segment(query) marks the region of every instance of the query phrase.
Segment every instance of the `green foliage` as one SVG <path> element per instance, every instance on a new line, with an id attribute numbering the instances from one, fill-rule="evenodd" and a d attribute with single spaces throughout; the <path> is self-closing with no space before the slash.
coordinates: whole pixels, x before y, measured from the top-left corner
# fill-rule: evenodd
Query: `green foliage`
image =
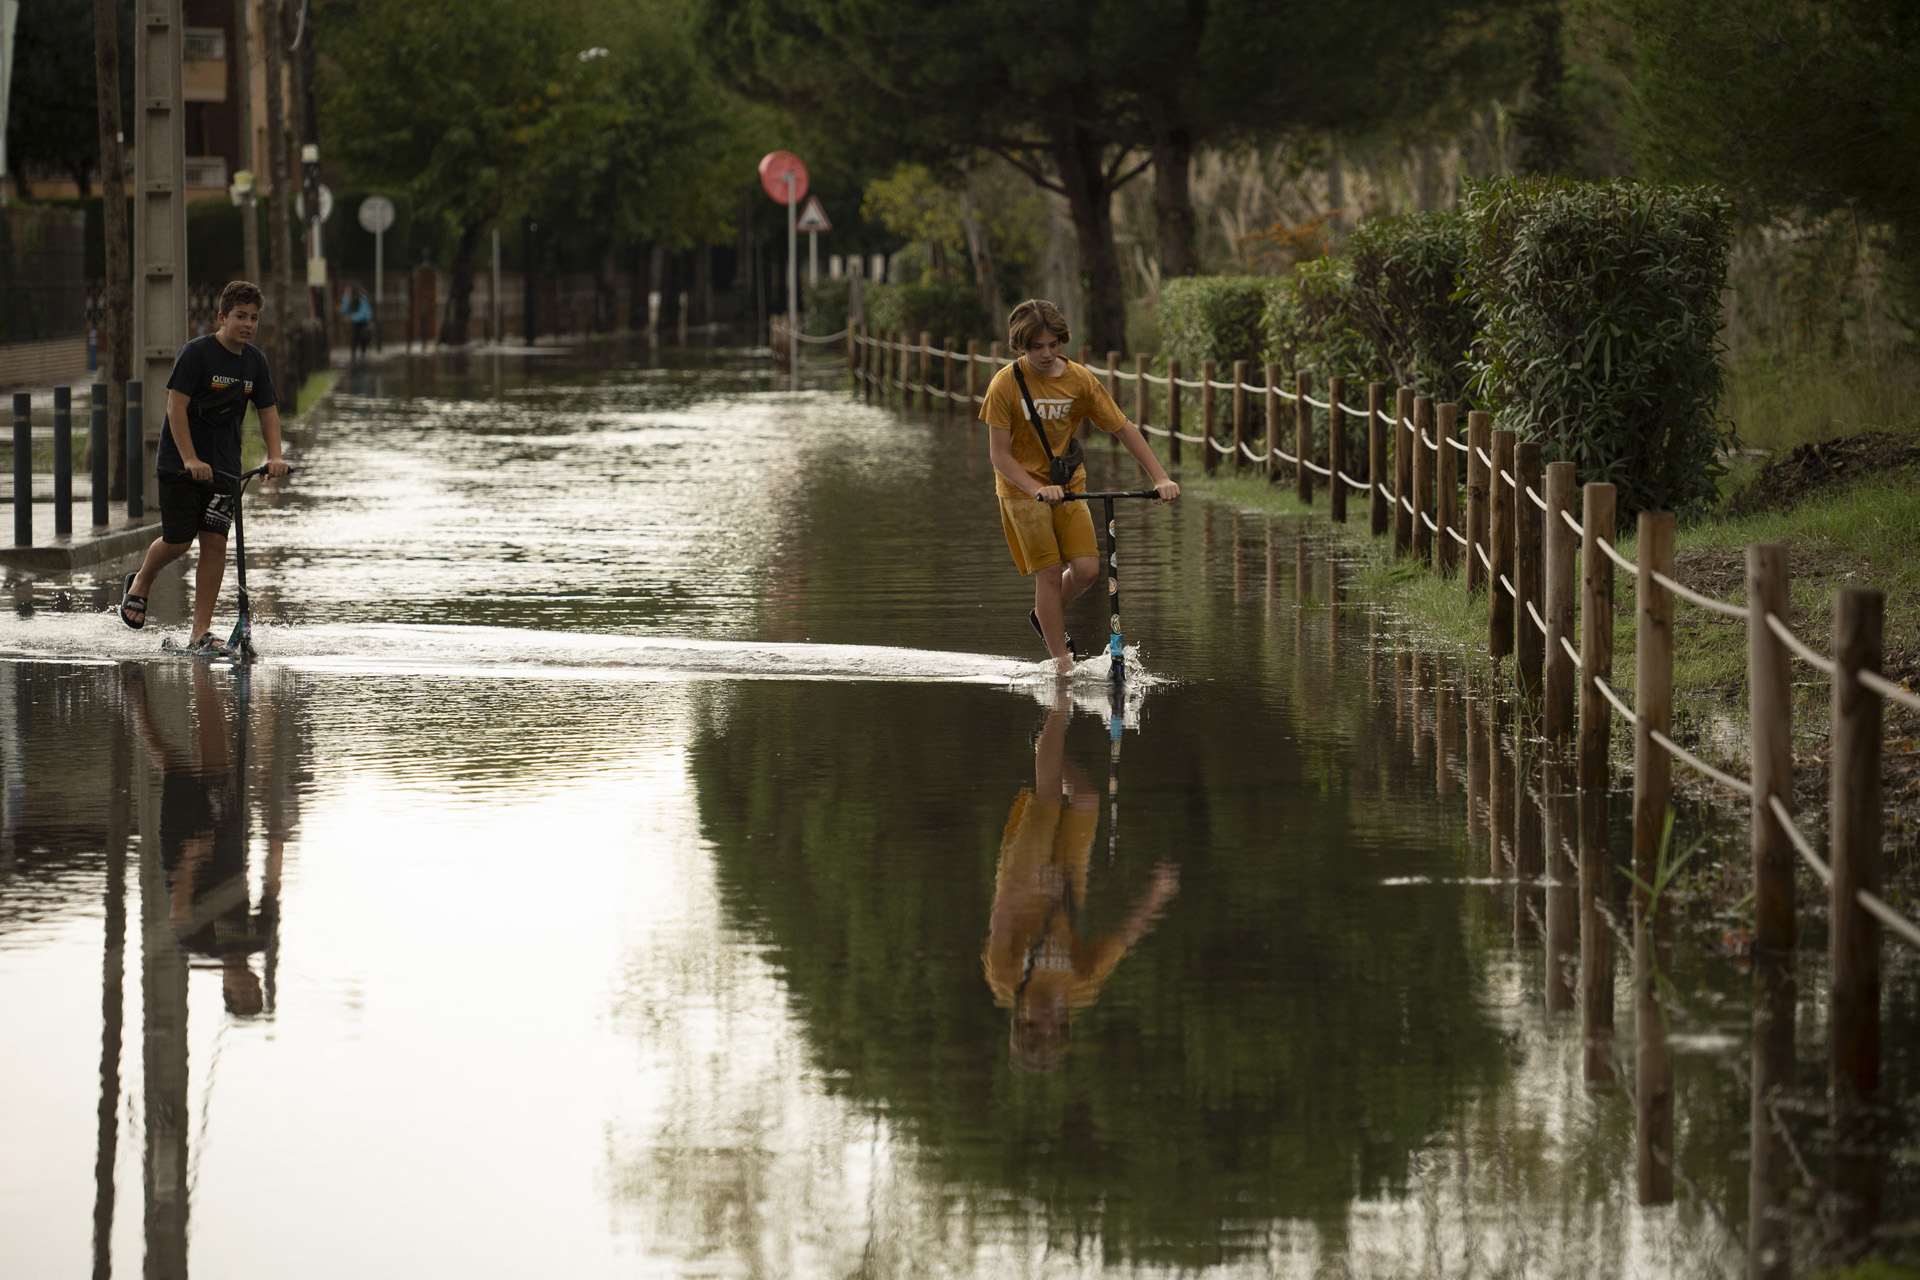
<path id="1" fill-rule="evenodd" d="M 1453 212 L 1429 212 L 1366 221 L 1352 235 L 1353 316 L 1376 360 L 1371 373 L 1444 401 L 1468 404 L 1469 354 L 1480 320 L 1477 304 L 1460 289 L 1469 246 L 1466 219 Z"/>
<path id="2" fill-rule="evenodd" d="M 1595 185 L 1543 179 L 1504 179 L 1469 185 L 1466 213 L 1471 234 L 1464 286 L 1483 317 L 1472 386 L 1476 397 L 1497 411 L 1499 424 L 1542 442 L 1551 458 L 1575 462 L 1582 480 L 1615 483 L 1622 514 L 1655 508 L 1698 509 L 1715 500 L 1718 452 L 1731 436 L 1716 410 L 1723 380 L 1718 339 L 1731 226 L 1731 206 L 1715 191 L 1620 182 Z"/>
<path id="3" fill-rule="evenodd" d="M 805 332 L 818 335 L 837 332 L 846 325 L 850 306 L 849 295 L 850 280 L 845 276 L 837 278 L 823 277 L 814 283 L 802 285 L 805 325 Z"/>
<path id="4" fill-rule="evenodd" d="M 196 201 L 188 206 L 188 263 L 190 280 L 196 285 L 218 286 L 243 275 L 244 269 L 244 208 L 224 199 Z M 263 199 L 257 202 L 254 209 L 262 260 L 262 274 L 266 273 L 270 239 L 268 202 Z M 336 208 L 336 216 L 327 223 L 329 256 L 334 256 L 333 237 L 338 235 L 340 219 Z M 89 218 L 98 218 L 98 203 L 96 199 Z"/>
<path id="5" fill-rule="evenodd" d="M 1203 360 L 1214 359 L 1226 371 L 1236 359 L 1259 361 L 1268 346 L 1263 330 L 1270 300 L 1282 286 L 1280 280 L 1261 276 L 1184 277 L 1165 282 L 1161 291 L 1158 319 L 1165 355 L 1181 359 L 1186 377 L 1198 376 Z"/>
<path id="6" fill-rule="evenodd" d="M 978 295 L 971 283 L 869 284 L 865 286 L 866 315 L 869 328 L 878 333 L 906 332 L 916 339 L 921 332 L 930 332 L 937 343 L 950 336 L 963 341 L 971 337 L 991 342 L 992 336 L 980 311 Z"/>
<path id="7" fill-rule="evenodd" d="M 71 177 L 84 192 L 88 186 L 90 172 L 99 165 L 100 143 L 95 85 L 92 4 L 89 0 L 23 0 L 17 17 L 11 66 L 14 80 L 9 84 L 6 132 L 9 175 L 53 173 Z M 121 60 L 129 68 L 133 60 L 133 45 L 123 38 Z"/>
<path id="8" fill-rule="evenodd" d="M 871 181 L 864 192 L 861 216 L 908 240 L 938 244 L 958 252 L 964 245 L 964 233 L 953 192 L 940 183 L 924 164 L 899 164 L 888 176 Z"/>
<path id="9" fill-rule="evenodd" d="M 1650 176 L 1684 182 L 1714 181 L 1729 187 L 1749 217 L 1805 210 L 1886 222 L 1895 230 L 1896 277 L 1910 303 L 1920 303 L 1920 29 L 1911 0 L 1857 0 L 1828 4 L 1783 4 L 1776 0 L 1610 0 L 1608 6 L 1631 34 L 1634 77 L 1630 107 L 1636 153 Z"/>

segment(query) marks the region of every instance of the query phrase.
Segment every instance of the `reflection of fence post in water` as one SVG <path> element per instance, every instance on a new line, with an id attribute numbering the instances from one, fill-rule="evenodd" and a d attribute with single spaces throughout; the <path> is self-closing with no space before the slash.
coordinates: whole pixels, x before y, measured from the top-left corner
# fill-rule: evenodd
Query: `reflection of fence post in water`
<path id="1" fill-rule="evenodd" d="M 1411 743 L 1413 763 L 1417 766 L 1425 763 L 1428 738 L 1426 726 L 1429 701 L 1429 684 L 1427 668 L 1428 655 L 1417 650 L 1412 657 L 1411 707 L 1412 733 Z"/>
<path id="2" fill-rule="evenodd" d="M 144 1159 L 146 1276 L 182 1280 L 187 1276 L 188 1160 L 187 963 L 170 918 L 170 898 L 148 769 L 143 763 L 138 774 L 141 817 L 140 873 L 145 1151 Z"/>
<path id="3" fill-rule="evenodd" d="M 1516 551 L 1513 579 L 1515 586 L 1516 668 L 1522 690 L 1529 700 L 1541 697 L 1544 656 L 1544 631 L 1535 618 L 1542 619 L 1542 509 L 1535 504 L 1533 495 L 1541 495 L 1544 487 L 1540 444 L 1529 441 L 1516 444 L 1514 472 L 1519 488 L 1515 496 Z"/>
<path id="4" fill-rule="evenodd" d="M 1470 842 L 1476 842 L 1487 837 L 1485 808 L 1488 786 L 1487 729 L 1483 692 L 1470 666 L 1463 670 L 1463 681 L 1466 710 L 1466 762 L 1468 801 L 1468 828 Z"/>
<path id="5" fill-rule="evenodd" d="M 1513 900 L 1514 908 L 1513 925 L 1516 942 L 1529 942 L 1539 937 L 1542 923 L 1539 913 L 1542 906 L 1540 882 L 1544 873 L 1543 839 L 1541 811 L 1525 769 L 1522 735 L 1516 734 L 1513 745 L 1514 797 L 1513 857 L 1515 881 Z"/>
<path id="6" fill-rule="evenodd" d="M 1435 786 L 1437 796 L 1451 796 L 1455 790 L 1454 768 L 1453 761 L 1458 749 L 1459 696 L 1446 657 L 1436 657 L 1436 691 L 1435 704 L 1436 750 Z"/>
<path id="7" fill-rule="evenodd" d="M 1613 564 L 1596 544 L 1613 539 L 1615 489 L 1611 484 L 1591 483 L 1584 486 L 1580 668 L 1579 693 L 1578 778 L 1582 1018 L 1586 1084 L 1595 1089 L 1611 1088 L 1614 1081 L 1611 1041 L 1613 1028 L 1613 936 L 1603 912 L 1611 880 L 1607 832 L 1608 749 L 1611 711 L 1594 680 L 1611 678 L 1613 631 Z"/>
<path id="8" fill-rule="evenodd" d="M 1476 594 L 1487 586 L 1487 569 L 1483 556 L 1487 554 L 1488 538 L 1489 466 L 1491 439 L 1491 413 L 1477 410 L 1468 413 L 1468 427 L 1466 536 L 1468 545 L 1464 553 L 1467 572 L 1466 584 L 1469 594 Z"/>
<path id="9" fill-rule="evenodd" d="M 1670 920 L 1664 902 L 1641 904 L 1636 893 L 1633 959 L 1634 966 L 1636 1055 L 1635 1086 L 1637 1196 L 1640 1205 L 1665 1205 L 1673 1202 L 1674 1091 L 1672 1053 L 1667 1041 L 1666 1015 L 1657 979 L 1669 971 L 1671 960 Z"/>
<path id="10" fill-rule="evenodd" d="M 1566 1013 L 1574 1008 L 1574 966 L 1568 961 L 1578 959 L 1578 873 L 1573 854 L 1573 840 L 1577 825 L 1577 805 L 1565 747 L 1550 742 L 1543 753 L 1542 784 L 1545 790 L 1544 839 L 1550 885 L 1546 894 L 1546 1008 L 1549 1013 Z"/>
<path id="11" fill-rule="evenodd" d="M 1880 697 L 1863 687 L 1855 674 L 1862 669 L 1878 673 L 1882 664 L 1883 598 L 1876 590 L 1841 590 L 1834 601 L 1831 755 L 1830 1044 L 1831 1170 L 1831 1241 L 1840 1258 L 1851 1261 L 1866 1249 L 1878 1214 L 1880 1186 L 1880 1027 L 1879 925 L 1859 904 L 1858 893 L 1880 893 L 1882 704 Z"/>
<path id="12" fill-rule="evenodd" d="M 1490 704 L 1488 744 L 1490 785 L 1488 796 L 1491 833 L 1489 859 L 1489 874 L 1496 878 L 1513 873 L 1514 826 L 1516 810 L 1514 795 L 1516 772 L 1513 759 L 1506 746 L 1512 723 L 1512 701 L 1500 687 L 1496 677 Z"/>
<path id="13" fill-rule="evenodd" d="M 93 1236 L 94 1275 L 111 1275 L 112 1227 L 115 1213 L 118 1118 L 123 1031 L 126 924 L 126 864 L 133 824 L 130 810 L 134 797 L 130 743 L 125 732 L 113 734 L 104 905 L 104 941 L 100 1094 L 98 1105 Z M 96 399 L 104 413 L 105 395 Z"/>
<path id="14" fill-rule="evenodd" d="M 1574 732 L 1575 663 L 1564 648 L 1576 631 L 1576 562 L 1577 536 L 1567 523 L 1573 509 L 1576 483 L 1574 463 L 1556 461 L 1545 468 L 1545 491 L 1548 510 L 1544 519 L 1544 614 L 1547 627 L 1544 641 L 1543 706 L 1544 734 L 1551 742 L 1562 743 Z"/>
<path id="15" fill-rule="evenodd" d="M 1748 1276 L 1753 1280 L 1788 1280 L 1792 1273 L 1788 1197 L 1793 1175 L 1792 1156 L 1773 1101 L 1793 1085 L 1796 986 L 1791 956 L 1755 949 L 1753 963 L 1755 990 L 1751 1070 L 1748 1214 Z"/>

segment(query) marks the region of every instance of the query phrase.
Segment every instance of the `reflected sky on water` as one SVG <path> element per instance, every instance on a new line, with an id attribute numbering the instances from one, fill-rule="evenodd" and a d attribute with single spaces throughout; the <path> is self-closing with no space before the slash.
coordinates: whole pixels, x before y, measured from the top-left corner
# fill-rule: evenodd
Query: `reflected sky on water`
<path id="1" fill-rule="evenodd" d="M 55 583 L 18 591 L 0 645 L 0 1249 L 5 1274 L 636 1276 L 1734 1274 L 1745 1271 L 1748 978 L 1701 927 L 1683 928 L 1671 959 L 1678 1203 L 1638 1205 L 1633 1088 L 1591 1089 L 1589 1044 L 1550 951 L 1569 940 L 1565 867 L 1469 808 L 1525 778 L 1552 822 L 1552 780 L 1472 751 L 1503 713 L 1461 667 L 1408 649 L 1390 620 L 1340 599 L 1341 557 L 1304 527 L 1191 502 L 1122 512 L 1127 630 L 1155 683 L 1129 709 L 1116 763 L 1098 673 L 1056 697 L 1024 617 L 1028 592 L 1006 562 L 980 428 L 871 410 L 826 387 L 791 395 L 734 352 L 662 358 L 613 344 L 578 356 L 389 362 L 344 384 L 297 481 L 248 507 L 264 661 L 249 674 L 150 655 L 187 604 L 178 569 L 157 588 L 148 632 L 57 606 Z M 1889 1092 L 1911 1098 L 1914 968 L 1890 956 Z M 1611 1058 L 1635 1067 L 1630 956 L 1621 948 Z M 1893 1162 L 1888 1218 L 1912 1221 L 1911 1166 Z M 1821 959 L 1801 967 L 1802 1029 L 1816 1025 Z M 1821 1047 L 1805 1044 L 1797 1076 L 1806 1101 L 1820 1098 Z M 1787 1206 L 1804 1257 L 1818 1238 L 1806 1193 Z M 1104 629 L 1092 595 L 1071 618 L 1085 649 Z M 1789 1119 L 1817 1165 L 1818 1120 Z M 74 594 L 104 606 L 111 574 Z"/>

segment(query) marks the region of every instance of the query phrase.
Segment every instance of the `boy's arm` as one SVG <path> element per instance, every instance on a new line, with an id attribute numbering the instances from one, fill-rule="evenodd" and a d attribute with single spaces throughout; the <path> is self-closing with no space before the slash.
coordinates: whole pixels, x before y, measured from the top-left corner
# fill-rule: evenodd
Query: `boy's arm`
<path id="1" fill-rule="evenodd" d="M 997 472 L 1006 478 L 1023 492 L 1054 506 L 1065 500 L 1064 488 L 1051 485 L 1039 486 L 1012 455 L 1011 446 L 1012 435 L 1011 430 L 994 426 L 989 422 L 989 444 L 990 458 Z"/>
<path id="2" fill-rule="evenodd" d="M 1169 478 L 1154 454 L 1150 444 L 1137 426 L 1129 421 L 1124 423 L 1116 434 L 1127 450 L 1147 473 L 1159 495 L 1157 501 L 1168 502 L 1178 498 L 1180 490 L 1178 484 Z"/>
<path id="3" fill-rule="evenodd" d="M 212 466 L 198 458 L 194 447 L 188 422 L 189 396 L 181 391 L 169 389 L 167 393 L 167 415 L 168 427 L 188 474 L 195 480 L 204 483 L 212 480 Z"/>
<path id="4" fill-rule="evenodd" d="M 282 447 L 279 411 L 276 403 L 257 410 L 261 431 L 268 450 L 268 474 L 275 477 L 287 475 L 288 466 L 282 457 Z"/>

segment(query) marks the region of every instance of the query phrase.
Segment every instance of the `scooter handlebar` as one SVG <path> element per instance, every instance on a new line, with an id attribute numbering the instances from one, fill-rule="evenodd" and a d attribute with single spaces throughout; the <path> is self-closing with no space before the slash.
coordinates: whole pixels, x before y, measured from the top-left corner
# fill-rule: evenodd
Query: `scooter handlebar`
<path id="1" fill-rule="evenodd" d="M 1123 499 L 1128 498 L 1155 499 L 1160 496 L 1155 488 L 1135 491 L 1101 491 L 1081 493 L 1077 492 L 1066 492 L 1063 501 L 1105 499 Z"/>

